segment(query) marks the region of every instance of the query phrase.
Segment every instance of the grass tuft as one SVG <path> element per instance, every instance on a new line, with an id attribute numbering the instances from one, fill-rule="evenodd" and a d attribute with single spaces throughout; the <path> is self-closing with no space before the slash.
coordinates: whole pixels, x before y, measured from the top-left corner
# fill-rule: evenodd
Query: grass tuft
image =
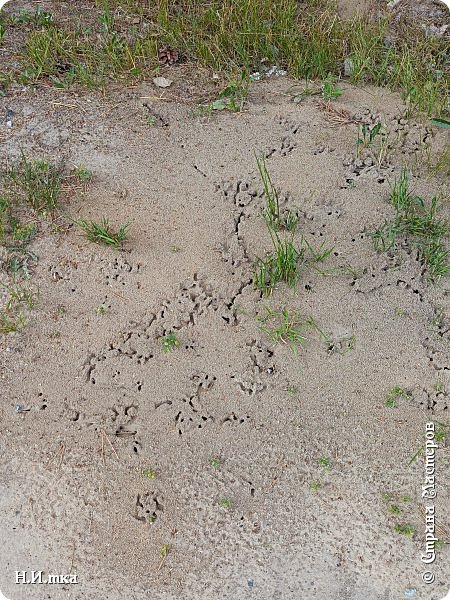
<path id="1" fill-rule="evenodd" d="M 15 195 L 18 200 L 23 200 L 36 211 L 42 214 L 51 213 L 59 206 L 62 177 L 60 173 L 54 166 L 43 160 L 28 160 L 22 150 L 21 153 L 21 159 L 17 164 L 12 166 L 7 169 L 3 176 L 4 182 L 8 191 Z"/>
<path id="2" fill-rule="evenodd" d="M 162 348 L 164 353 L 168 353 L 172 351 L 177 347 L 180 345 L 180 341 L 174 333 L 171 332 L 166 335 L 160 338 L 161 344 L 162 344 Z"/>
<path id="3" fill-rule="evenodd" d="M 29 288 L 23 285 L 15 284 L 8 291 L 8 300 L 0 315 L 0 334 L 17 333 L 22 329 L 25 323 L 25 310 L 31 311 L 35 308 L 38 298 L 38 294 Z"/>
<path id="4" fill-rule="evenodd" d="M 310 331 L 315 331 L 325 338 L 325 335 L 312 317 L 303 317 L 298 313 L 289 314 L 288 309 L 283 309 L 281 312 L 265 307 L 265 315 L 258 320 L 265 325 L 259 326 L 260 330 L 267 334 L 274 343 L 280 343 L 289 344 L 294 354 L 297 354 L 298 347 L 304 348 L 307 340 L 305 336 L 305 332 Z"/>
<path id="5" fill-rule="evenodd" d="M 395 386 L 389 390 L 385 397 L 385 406 L 389 408 L 395 408 L 398 406 L 397 401 L 401 399 L 407 399 L 412 397 L 411 392 L 405 390 L 399 386 Z"/>
<path id="6" fill-rule="evenodd" d="M 412 194 L 409 190 L 409 176 L 407 170 L 403 168 L 399 178 L 395 181 L 391 191 L 390 201 L 395 211 L 394 219 L 388 219 L 371 234 L 375 249 L 383 251 L 397 250 L 402 241 L 406 243 L 408 247 L 417 249 L 419 259 L 432 281 L 437 281 L 442 277 L 448 275 L 450 270 L 448 240 L 450 232 L 448 219 L 439 217 L 439 213 L 442 203 L 438 197 L 434 197 L 428 204 L 421 198 Z"/>
<path id="7" fill-rule="evenodd" d="M 79 219 L 73 222 L 82 229 L 87 239 L 92 242 L 107 245 L 115 248 L 120 249 L 127 237 L 127 228 L 129 227 L 129 223 L 125 223 L 118 231 L 113 231 L 110 226 L 108 219 L 102 218 L 101 224 L 91 220 Z"/>

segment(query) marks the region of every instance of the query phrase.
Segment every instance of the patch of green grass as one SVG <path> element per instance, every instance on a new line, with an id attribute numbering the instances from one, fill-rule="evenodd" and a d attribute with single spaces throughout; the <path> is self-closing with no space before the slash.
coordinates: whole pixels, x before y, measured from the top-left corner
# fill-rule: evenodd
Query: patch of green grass
<path id="1" fill-rule="evenodd" d="M 149 467 L 145 469 L 143 473 L 144 477 L 145 477 L 150 480 L 154 480 L 157 476 L 157 472 L 151 467 Z"/>
<path id="2" fill-rule="evenodd" d="M 257 165 L 261 180 L 263 184 L 264 190 L 265 205 L 261 212 L 269 229 L 274 230 L 274 231 L 280 228 L 281 224 L 281 217 L 278 192 L 273 184 L 264 159 L 261 159 L 256 156 Z"/>
<path id="3" fill-rule="evenodd" d="M 286 390 L 288 394 L 292 396 L 296 394 L 297 390 L 297 388 L 294 384 L 290 384 L 290 382 L 287 386 Z"/>
<path id="4" fill-rule="evenodd" d="M 215 469 L 219 469 L 221 465 L 221 463 L 220 458 L 216 457 L 212 457 L 209 462 L 211 466 Z"/>
<path id="5" fill-rule="evenodd" d="M 403 168 L 399 178 L 395 181 L 391 191 L 390 201 L 395 211 L 394 219 L 388 219 L 371 234 L 374 244 L 375 250 L 388 251 L 397 249 L 403 240 L 410 246 L 417 249 L 420 261 L 423 265 L 432 281 L 437 281 L 450 272 L 450 250 L 448 246 L 448 240 L 450 233 L 450 222 L 448 218 L 440 217 L 439 213 L 442 203 L 438 197 L 434 197 L 429 204 L 419 197 L 412 194 L 409 190 L 409 176 L 407 170 Z"/>
<path id="6" fill-rule="evenodd" d="M 107 312 L 107 308 L 104 304 L 100 304 L 96 309 L 96 313 L 100 316 L 102 316 L 106 314 Z"/>
<path id="7" fill-rule="evenodd" d="M 173 547 L 169 545 L 165 544 L 163 544 L 161 548 L 160 555 L 160 559 L 163 560 L 173 551 Z"/>
<path id="8" fill-rule="evenodd" d="M 275 232 L 280 229 L 284 228 L 292 233 L 296 231 L 299 218 L 297 213 L 289 210 L 282 214 L 280 208 L 279 195 L 277 190 L 273 184 L 264 159 L 256 157 L 257 165 L 261 180 L 263 184 L 265 204 L 261 211 L 269 230 Z"/>
<path id="9" fill-rule="evenodd" d="M 231 510 L 232 506 L 231 502 L 228 498 L 224 497 L 223 497 L 219 499 L 219 506 L 226 509 L 227 510 Z"/>
<path id="10" fill-rule="evenodd" d="M 269 233 L 274 247 L 274 252 L 263 259 L 258 259 L 256 265 L 253 280 L 255 287 L 268 297 L 279 283 L 283 282 L 293 289 L 297 286 L 301 268 L 305 266 L 310 265 L 320 273 L 324 275 L 327 274 L 316 266 L 323 262 L 331 253 L 334 248 L 326 248 L 324 242 L 316 251 L 302 235 L 300 245 L 294 246 L 293 237 L 291 233 L 291 239 L 282 239 L 279 234 L 268 226 Z"/>
<path id="11" fill-rule="evenodd" d="M 310 254 L 312 258 L 312 263 L 321 263 L 325 261 L 330 255 L 335 247 L 327 247 L 323 241 L 317 249 L 314 249 L 307 240 L 303 236 L 302 240 Z"/>
<path id="12" fill-rule="evenodd" d="M 394 531 L 401 534 L 409 536 L 411 536 L 415 533 L 416 529 L 412 524 L 409 524 L 405 523 L 403 524 L 396 524 L 394 527 Z"/>
<path id="13" fill-rule="evenodd" d="M 447 108 L 448 94 L 447 47 L 445 37 L 430 37 L 414 22 L 403 19 L 400 28 L 389 14 L 373 22 L 368 15 L 345 20 L 336 15 L 335 2 L 317 0 L 299 8 L 297 0 L 214 0 L 210 2 L 139 0 L 104 0 L 96 26 L 89 28 L 56 27 L 52 22 L 46 23 L 42 30 L 33 32 L 23 56 L 24 79 L 30 81 L 53 77 L 57 85 L 104 85 L 111 79 L 127 77 L 145 77 L 149 69 L 157 65 L 157 48 L 170 45 L 188 60 L 197 62 L 236 81 L 243 70 L 249 73 L 260 70 L 262 65 L 276 65 L 287 70 L 294 78 L 325 81 L 323 93 L 326 98 L 334 98 L 339 93 L 332 78 L 340 75 L 344 61 L 352 65 L 350 79 L 357 84 L 368 82 L 401 90 L 409 109 L 425 111 L 438 119 Z M 140 15 L 140 23 L 134 26 L 124 13 Z M 387 44 L 392 28 L 395 28 L 395 42 Z M 228 103 L 219 98 L 218 109 L 225 109 Z M 238 98 L 234 107 L 241 105 Z"/>
<path id="14" fill-rule="evenodd" d="M 2 45 L 6 32 L 6 30 L 3 18 L 0 15 L 0 45 Z"/>
<path id="15" fill-rule="evenodd" d="M 428 171 L 431 176 L 439 176 L 448 181 L 450 177 L 450 146 L 447 144 L 436 156 L 432 157 L 431 154 L 431 148 L 426 157 Z M 1 74 L 0 76 L 0 85 L 1 83 Z"/>
<path id="16" fill-rule="evenodd" d="M 294 354 L 297 354 L 298 347 L 304 347 L 307 340 L 305 336 L 305 332 L 310 331 L 318 332 L 321 336 L 325 337 L 323 333 L 315 321 L 312 317 L 303 317 L 297 313 L 289 314 L 288 309 L 283 309 L 281 312 L 273 310 L 265 306 L 265 315 L 258 320 L 265 325 L 259 325 L 260 330 L 267 334 L 274 343 L 280 343 L 289 344 Z"/>
<path id="17" fill-rule="evenodd" d="M 164 354 L 172 351 L 177 347 L 180 345 L 180 341 L 174 333 L 170 333 L 160 338 Z"/>
<path id="18" fill-rule="evenodd" d="M 35 31 L 28 37 L 22 58 L 23 66 L 18 79 L 25 83 L 34 83 L 43 78 L 49 78 L 55 87 L 65 89 L 75 84 L 90 88 L 105 85 L 109 81 L 126 77 L 130 78 L 142 75 L 144 71 L 144 65 L 156 57 L 157 42 L 151 34 L 139 35 L 135 27 L 126 36 L 119 32 L 115 17 L 107 2 L 104 2 L 105 10 L 99 13 L 97 27 L 93 29 L 80 26 L 73 28 L 59 27 L 51 23 L 48 27 Z"/>
<path id="19" fill-rule="evenodd" d="M 405 390 L 399 386 L 395 386 L 386 394 L 385 399 L 385 406 L 390 408 L 394 408 L 398 406 L 397 401 L 400 399 L 406 399 L 411 398 L 412 395 L 411 392 Z"/>
<path id="20" fill-rule="evenodd" d="M 322 484 L 318 481 L 312 481 L 309 486 L 311 490 L 316 491 L 322 487 Z"/>
<path id="21" fill-rule="evenodd" d="M 445 423 L 434 421 L 435 425 L 434 440 L 438 445 L 446 442 L 447 438 L 450 438 L 450 423 Z M 410 465 L 417 460 L 418 457 L 424 452 L 426 448 L 426 444 L 423 444 L 414 454 L 408 462 L 408 465 Z"/>
<path id="22" fill-rule="evenodd" d="M 73 221 L 76 225 L 82 229 L 87 239 L 92 242 L 107 245 L 117 249 L 120 249 L 127 238 L 127 229 L 130 223 L 127 223 L 121 226 L 119 230 L 115 231 L 111 229 L 108 219 L 103 218 L 101 223 L 80 219 Z"/>
<path id="23" fill-rule="evenodd" d="M 38 297 L 37 293 L 24 285 L 16 284 L 8 288 L 8 300 L 4 308 L 0 314 L 0 334 L 16 333 L 22 329 L 25 323 L 25 318 L 26 310 L 30 311 L 34 309 L 36 305 Z"/>
<path id="24" fill-rule="evenodd" d="M 25 223 L 20 221 L 16 213 L 18 210 L 17 202 L 12 197 L 0 196 L 0 245 L 4 246 L 7 256 L 5 261 L 8 272 L 14 276 L 15 281 L 19 275 L 25 279 L 30 279 L 31 273 L 32 263 L 38 260 L 36 255 L 28 249 L 28 245 L 34 237 L 37 232 L 37 225 L 34 223 Z"/>
<path id="25" fill-rule="evenodd" d="M 331 463 L 330 458 L 323 456 L 319 458 L 319 465 L 323 467 L 324 469 L 328 471 L 330 469 L 330 465 Z"/>
<path id="26" fill-rule="evenodd" d="M 19 163 L 10 166 L 3 174 L 3 181 L 6 188 L 9 193 L 15 196 L 18 201 L 23 201 L 36 211 L 45 216 L 47 213 L 51 213 L 59 206 L 61 190 L 62 176 L 58 169 L 46 161 L 40 160 L 28 160 L 22 150 Z"/>
<path id="27" fill-rule="evenodd" d="M 281 282 L 287 283 L 291 288 L 295 288 L 298 282 L 299 274 L 299 270 L 304 260 L 304 249 L 295 247 L 292 240 L 282 240 L 278 235 L 271 232 L 271 236 L 275 249 L 275 253 L 263 259 L 258 260 L 254 277 L 254 283 L 255 287 L 268 296 L 272 293 L 273 289 Z"/>
<path id="28" fill-rule="evenodd" d="M 362 149 L 366 149 L 372 146 L 376 141 L 378 139 L 382 140 L 382 138 L 385 133 L 383 130 L 383 126 L 381 122 L 378 122 L 371 126 L 365 124 L 361 125 L 358 125 L 358 132 L 356 144 L 357 148 L 357 156 L 359 157 Z"/>
<path id="29" fill-rule="evenodd" d="M 73 169 L 73 171 L 74 175 L 78 178 L 80 182 L 84 183 L 88 183 L 92 178 L 92 171 L 85 166 L 81 164 L 77 166 Z"/>
<path id="30" fill-rule="evenodd" d="M 14 27 L 22 25 L 22 24 L 33 25 L 44 27 L 50 24 L 54 21 L 52 13 L 47 12 L 42 10 L 38 5 L 34 12 L 34 13 L 26 9 L 22 9 L 16 14 L 9 16 L 7 20 L 9 25 Z"/>
<path id="31" fill-rule="evenodd" d="M 447 541 L 442 539 L 439 539 L 435 541 L 434 547 L 436 552 L 441 552 L 444 548 L 450 544 L 450 542 Z"/>

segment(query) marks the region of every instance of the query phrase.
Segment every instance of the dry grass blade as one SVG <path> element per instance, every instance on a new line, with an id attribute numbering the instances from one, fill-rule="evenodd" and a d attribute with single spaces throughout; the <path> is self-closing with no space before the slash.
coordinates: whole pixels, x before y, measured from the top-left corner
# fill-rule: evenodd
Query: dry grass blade
<path id="1" fill-rule="evenodd" d="M 359 123 L 359 120 L 353 117 L 347 110 L 333 106 L 331 101 L 319 101 L 316 105 L 324 114 L 327 120 L 332 124 L 338 126 L 343 125 L 354 124 Z"/>
<path id="2" fill-rule="evenodd" d="M 59 471 L 62 465 L 65 453 L 65 444 L 62 442 L 60 442 L 58 449 L 53 452 L 45 467 L 46 470 L 49 470 L 53 463 L 57 456 L 58 458 L 59 456 L 57 466 L 57 471 Z"/>
<path id="3" fill-rule="evenodd" d="M 112 452 L 116 457 L 118 461 L 120 461 L 119 457 L 114 447 L 109 438 L 104 430 L 100 430 L 100 447 L 98 451 L 101 457 L 103 464 L 105 464 L 105 441 L 107 442 Z"/>

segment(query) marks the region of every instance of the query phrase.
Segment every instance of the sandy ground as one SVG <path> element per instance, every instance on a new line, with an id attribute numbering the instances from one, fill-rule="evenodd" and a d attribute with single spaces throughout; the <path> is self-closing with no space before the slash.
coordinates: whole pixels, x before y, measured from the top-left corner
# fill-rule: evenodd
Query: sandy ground
<path id="1" fill-rule="evenodd" d="M 422 583 L 425 518 L 420 510 L 424 468 L 422 458 L 408 467 L 408 460 L 422 444 L 427 420 L 448 420 L 448 283 L 429 285 L 414 254 L 376 255 L 369 232 L 389 215 L 389 186 L 405 160 L 414 171 L 413 188 L 429 200 L 443 185 L 427 176 L 424 147 L 442 148 L 444 133 L 414 121 L 403 122 L 405 108 L 398 96 L 384 90 L 344 86 L 344 94 L 334 105 L 362 123 L 382 121 L 391 132 L 393 147 L 379 166 L 368 150 L 361 165 L 356 156 L 357 124 L 333 122 L 312 97 L 297 105 L 291 101 L 291 81 L 283 78 L 253 85 L 245 113 L 197 116 L 190 105 L 155 98 L 160 92 L 150 83 L 103 98 L 99 95 L 80 96 L 52 89 L 25 90 L 0 102 L 16 114 L 12 129 L 1 128 L 3 158 L 17 156 L 22 146 L 30 157 L 49 157 L 70 167 L 81 162 L 94 172 L 91 185 L 64 199 L 64 213 L 100 220 L 105 215 L 117 226 L 131 219 L 130 236 L 123 253 L 88 243 L 76 229 L 42 235 L 31 246 L 39 258 L 31 283 L 39 288 L 39 302 L 22 333 L 1 337 L 0 589 L 9 599 L 123 599 L 394 600 L 407 597 L 441 600 L 450 587 L 449 548 L 441 549 L 433 566 L 435 584 Z M 252 287 L 253 264 L 271 245 L 261 214 L 261 187 L 254 154 L 263 154 L 286 207 L 299 210 L 298 240 L 302 234 L 314 245 L 334 246 L 326 276 L 308 268 L 302 272 L 296 294 L 282 285 L 266 300 Z M 335 345 L 334 351 L 315 333 L 295 356 L 287 345 L 275 345 L 258 326 L 265 305 L 312 316 Z M 449 532 L 449 453 L 444 447 L 437 452 L 437 522 Z M 78 575 L 77 585 L 15 585 L 15 570 Z M 385 407 L 385 395 L 396 385 L 412 393 L 394 408 Z M 181 343 L 173 352 L 163 353 L 159 338 L 173 330 Z M 401 523 L 413 523 L 417 532 L 411 537 L 393 531 Z M 401 515 L 391 514 L 386 494 L 401 507 Z M 157 120 L 152 128 L 145 121 L 151 113 Z M 154 480 L 142 473 L 151 466 Z M 17 414 L 16 404 L 31 410 Z"/>

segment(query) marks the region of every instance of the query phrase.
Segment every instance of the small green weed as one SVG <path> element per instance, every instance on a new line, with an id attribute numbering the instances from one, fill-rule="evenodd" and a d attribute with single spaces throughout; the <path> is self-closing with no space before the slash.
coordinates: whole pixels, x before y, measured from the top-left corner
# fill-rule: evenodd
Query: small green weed
<path id="1" fill-rule="evenodd" d="M 326 337 L 312 317 L 302 317 L 299 313 L 294 313 L 290 315 L 288 309 L 283 309 L 281 312 L 273 310 L 265 306 L 265 315 L 258 320 L 264 324 L 259 327 L 261 331 L 267 334 L 274 343 L 280 343 L 289 344 L 294 354 L 297 354 L 298 347 L 304 347 L 307 340 L 305 336 L 306 331 L 317 331 L 321 336 Z"/>
<path id="2" fill-rule="evenodd" d="M 84 233 L 86 238 L 90 241 L 95 243 L 99 243 L 113 247 L 117 249 L 121 248 L 127 237 L 127 229 L 130 223 L 125 224 L 117 231 L 112 230 L 107 219 L 103 217 L 101 223 L 80 219 L 73 221 Z"/>
<path id="3" fill-rule="evenodd" d="M 219 506 L 226 509 L 227 510 L 231 510 L 232 505 L 230 500 L 228 498 L 224 497 L 223 497 L 219 499 Z"/>
<path id="4" fill-rule="evenodd" d="M 263 259 L 258 260 L 254 277 L 254 286 L 262 292 L 268 297 L 280 282 L 286 282 L 291 288 L 295 288 L 298 282 L 300 268 L 303 263 L 304 257 L 304 249 L 295 247 L 292 240 L 286 240 L 282 241 L 278 235 L 271 232 L 271 236 L 275 249 L 275 253 Z"/>
<path id="5" fill-rule="evenodd" d="M 240 80 L 231 80 L 228 84 L 220 93 L 217 99 L 209 105 L 210 111 L 218 111 L 227 110 L 231 112 L 241 112 L 244 108 L 248 93 L 250 82 L 249 77 L 243 72 Z"/>
<path id="6" fill-rule="evenodd" d="M 398 406 L 397 401 L 400 399 L 407 399 L 412 397 L 411 392 L 405 390 L 399 386 L 395 386 L 386 394 L 385 399 L 385 406 L 390 408 L 394 408 Z"/>
<path id="7" fill-rule="evenodd" d="M 38 5 L 34 13 L 25 9 L 21 9 L 18 14 L 11 15 L 8 20 L 9 25 L 13 26 L 19 26 L 23 24 L 29 24 L 44 27 L 52 23 L 54 19 L 52 14 L 42 10 Z"/>
<path id="8" fill-rule="evenodd" d="M 21 223 L 14 214 L 14 211 L 17 207 L 13 199 L 9 199 L 5 197 L 0 197 L 0 242 L 5 248 L 7 252 L 7 256 L 6 263 L 8 271 L 15 276 L 20 275 L 27 280 L 31 275 L 31 263 L 37 261 L 37 256 L 26 247 L 31 242 L 37 231 L 36 223 Z"/>
<path id="9" fill-rule="evenodd" d="M 296 231 L 297 225 L 299 220 L 299 216 L 296 212 L 289 210 L 281 214 L 278 191 L 273 184 L 264 159 L 256 157 L 257 165 L 261 180 L 263 184 L 264 191 L 265 205 L 262 209 L 262 214 L 269 230 L 276 231 L 283 228 L 293 233 Z"/>
<path id="10" fill-rule="evenodd" d="M 309 486 L 311 490 L 316 491 L 322 487 L 322 484 L 318 481 L 312 481 Z"/>
<path id="11" fill-rule="evenodd" d="M 81 164 L 77 166 L 76 166 L 73 171 L 74 175 L 78 178 L 80 182 L 85 183 L 87 183 L 91 181 L 92 177 L 92 171 L 88 169 L 88 168 Z"/>
<path id="12" fill-rule="evenodd" d="M 163 352 L 167 353 L 172 351 L 181 344 L 179 340 L 174 333 L 170 333 L 160 338 L 162 344 Z"/>
<path id="13" fill-rule="evenodd" d="M 331 463 L 330 458 L 323 456 L 319 458 L 319 465 L 323 467 L 324 469 L 328 471 L 330 469 L 330 465 Z"/>
<path id="14" fill-rule="evenodd" d="M 438 382 L 434 384 L 433 383 L 433 388 L 436 392 L 437 393 L 441 393 L 445 391 L 445 384 L 442 382 Z"/>
<path id="15" fill-rule="evenodd" d="M 144 477 L 150 480 L 154 480 L 157 476 L 157 472 L 151 467 L 149 467 L 145 469 L 143 473 Z"/>
<path id="16" fill-rule="evenodd" d="M 358 135 L 356 144 L 357 146 L 357 153 L 359 157 L 361 147 L 362 148 L 368 148 L 373 144 L 377 137 L 382 135 L 382 122 L 378 122 L 371 127 L 365 124 L 358 126 Z"/>
<path id="17" fill-rule="evenodd" d="M 273 184 L 264 159 L 256 158 L 258 170 L 264 187 L 265 206 L 262 210 L 263 216 L 269 229 L 276 230 L 280 228 L 281 224 L 281 217 L 279 201 L 279 196 L 277 191 Z"/>
<path id="18" fill-rule="evenodd" d="M 328 73 L 328 74 L 322 85 L 322 96 L 325 100 L 330 101 L 328 100 L 333 100 L 339 97 L 343 94 L 343 90 L 335 85 L 335 78 L 332 73 Z"/>
<path id="19" fill-rule="evenodd" d="M 434 421 L 435 425 L 434 436 L 434 440 L 438 445 L 446 442 L 447 438 L 450 438 L 450 423 L 445 423 Z M 426 444 L 423 444 L 414 454 L 408 462 L 408 465 L 410 465 L 417 460 L 418 457 L 424 452 L 426 448 Z"/>
<path id="20" fill-rule="evenodd" d="M 442 539 L 439 539 L 435 541 L 434 547 L 436 552 L 441 552 L 444 548 L 450 544 L 450 542 L 447 541 Z"/>
<path id="21" fill-rule="evenodd" d="M 173 551 L 173 547 L 169 545 L 165 544 L 163 544 L 161 548 L 160 554 L 159 556 L 162 561 Z"/>
<path id="22" fill-rule="evenodd" d="M 306 239 L 307 238 L 302 237 L 302 240 L 310 254 L 312 258 L 312 263 L 321 263 L 325 261 L 330 255 L 334 249 L 334 247 L 328 247 L 328 249 L 323 241 L 320 246 L 315 250 Z"/>
<path id="23" fill-rule="evenodd" d="M 405 241 L 408 245 L 417 248 L 420 261 L 427 271 L 431 280 L 436 281 L 450 272 L 450 251 L 446 242 L 450 233 L 449 220 L 438 216 L 440 202 L 438 197 L 434 197 L 428 206 L 423 199 L 410 193 L 409 188 L 409 176 L 405 167 L 391 189 L 390 201 L 396 213 L 393 220 L 388 219 L 371 234 L 374 244 L 375 250 L 388 251 L 399 247 L 399 239 Z"/>
<path id="24" fill-rule="evenodd" d="M 99 316 L 102 316 L 106 314 L 107 312 L 107 308 L 104 304 L 102 304 L 98 306 L 97 305 L 96 312 Z"/>
<path id="25" fill-rule="evenodd" d="M 322 94 L 323 92 L 322 88 L 318 89 L 316 86 L 310 87 L 310 83 L 307 79 L 304 87 L 299 91 L 294 91 L 299 87 L 296 85 L 292 86 L 291 90 L 293 91 L 292 97 L 292 101 L 297 104 L 302 102 L 306 98 Z"/>
<path id="26" fill-rule="evenodd" d="M 221 463 L 220 458 L 216 457 L 212 457 L 209 462 L 211 466 L 215 469 L 219 469 L 221 467 Z"/>
<path id="27" fill-rule="evenodd" d="M 416 528 L 411 524 L 396 524 L 394 527 L 394 531 L 401 534 L 405 535 L 410 536 L 414 535 Z"/>

